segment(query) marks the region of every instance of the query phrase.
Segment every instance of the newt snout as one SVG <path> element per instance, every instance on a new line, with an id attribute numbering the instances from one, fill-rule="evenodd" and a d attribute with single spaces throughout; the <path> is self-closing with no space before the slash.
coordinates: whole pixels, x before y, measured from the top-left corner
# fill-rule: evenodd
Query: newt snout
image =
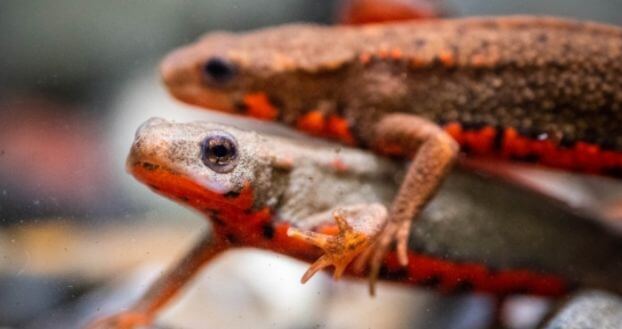
<path id="1" fill-rule="evenodd" d="M 227 67 L 219 63 L 211 62 L 203 56 L 197 57 L 196 51 L 191 47 L 184 47 L 173 52 L 166 57 L 162 62 L 159 69 L 162 81 L 166 86 L 171 95 L 184 102 L 201 107 L 206 107 L 221 111 L 229 112 L 233 112 L 235 108 L 230 91 L 228 93 L 227 88 L 204 88 L 210 83 L 206 77 L 206 71 L 214 71 L 221 75 L 228 74 Z"/>
<path id="2" fill-rule="evenodd" d="M 154 117 L 141 124 L 135 133 L 135 138 L 130 151 L 127 161 L 127 167 L 129 172 L 134 173 L 133 168 L 137 166 L 145 166 L 145 169 L 153 169 L 160 166 L 160 161 L 157 157 L 161 152 L 165 146 L 162 142 L 161 138 L 153 138 L 153 134 L 154 130 L 152 128 L 166 123 L 165 119 Z"/>

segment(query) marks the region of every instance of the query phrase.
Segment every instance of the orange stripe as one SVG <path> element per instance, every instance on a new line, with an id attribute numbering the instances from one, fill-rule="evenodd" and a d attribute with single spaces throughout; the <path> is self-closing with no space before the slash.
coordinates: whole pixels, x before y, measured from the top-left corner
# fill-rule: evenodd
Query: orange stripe
<path id="1" fill-rule="evenodd" d="M 395 281 L 418 286 L 430 284 L 431 279 L 435 278 L 437 281 L 433 288 L 444 293 L 466 292 L 470 289 L 477 292 L 484 292 L 501 295 L 516 293 L 525 293 L 544 296 L 559 296 L 567 292 L 568 286 L 565 280 L 558 276 L 530 271 L 525 269 L 503 269 L 494 271 L 482 264 L 453 262 L 409 251 L 409 263 L 407 267 L 402 267 L 399 263 L 395 252 L 390 252 L 385 259 L 385 266 L 387 270 L 380 278 L 384 280 Z M 318 248 L 301 240 L 288 237 L 286 233 L 291 224 L 285 222 L 281 222 L 275 225 L 275 235 L 270 245 L 265 245 L 265 248 L 310 262 L 314 261 L 322 255 L 322 251 Z M 314 231 L 326 234 L 334 234 L 338 233 L 337 225 L 322 225 Z M 365 273 L 356 273 L 350 268 L 347 274 L 357 277 L 364 277 Z"/>
<path id="2" fill-rule="evenodd" d="M 245 95 L 243 101 L 247 109 L 247 114 L 252 117 L 263 120 L 274 121 L 278 116 L 278 110 L 270 101 L 266 94 L 261 92 L 254 93 L 250 93 Z"/>
<path id="3" fill-rule="evenodd" d="M 546 166 L 553 167 L 594 174 L 608 174 L 608 170 L 622 169 L 622 152 L 605 150 L 601 149 L 598 145 L 584 142 L 578 142 L 570 147 L 563 147 L 553 140 L 549 139 L 538 140 L 522 135 L 515 128 L 506 128 L 501 131 L 491 126 L 486 126 L 480 129 L 472 130 L 465 130 L 457 121 L 444 125 L 444 129 L 461 145 L 474 155 L 484 156 L 489 155 L 511 160 L 531 158 L 535 158 L 536 162 Z M 494 143 L 498 134 L 502 134 L 502 142 L 496 150 Z"/>

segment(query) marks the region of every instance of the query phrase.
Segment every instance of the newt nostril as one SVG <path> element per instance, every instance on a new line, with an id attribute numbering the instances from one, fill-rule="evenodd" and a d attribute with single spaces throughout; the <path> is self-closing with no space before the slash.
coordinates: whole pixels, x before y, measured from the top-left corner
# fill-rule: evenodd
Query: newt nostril
<path id="1" fill-rule="evenodd" d="M 160 167 L 159 165 L 148 162 L 143 162 L 139 164 L 146 170 L 151 171 L 158 169 Z"/>

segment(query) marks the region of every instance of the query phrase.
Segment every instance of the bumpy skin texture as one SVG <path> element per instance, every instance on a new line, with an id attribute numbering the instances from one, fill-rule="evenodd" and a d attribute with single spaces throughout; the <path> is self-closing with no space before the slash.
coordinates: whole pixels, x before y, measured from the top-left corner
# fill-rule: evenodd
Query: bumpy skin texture
<path id="1" fill-rule="evenodd" d="M 291 25 L 238 34 L 214 33 L 170 55 L 162 64 L 163 78 L 172 94 L 183 101 L 210 108 L 280 121 L 315 134 L 337 138 L 349 144 L 373 145 L 376 139 L 374 124 L 387 113 L 402 112 L 420 115 L 444 125 L 466 151 L 481 155 L 493 154 L 507 158 L 534 161 L 547 165 L 594 173 L 615 174 L 622 166 L 622 138 L 620 126 L 622 119 L 622 30 L 616 27 L 561 19 L 520 16 L 516 17 L 459 19 L 352 27 L 327 27 L 311 25 Z M 216 57 L 227 61 L 235 67 L 235 76 L 224 84 L 206 81 L 202 68 L 205 62 Z M 265 95 L 265 102 L 248 102 L 248 96 Z"/>
<path id="2" fill-rule="evenodd" d="M 390 204 L 403 174 L 402 166 L 361 151 L 333 146 L 321 146 L 264 136 L 210 123 L 175 124 L 161 119 L 150 119 L 138 129 L 128 160 L 128 171 L 156 192 L 206 214 L 213 224 L 213 232 L 202 239 L 190 253 L 150 288 L 148 293 L 127 312 L 96 322 L 93 328 L 130 328 L 151 322 L 157 313 L 198 270 L 227 249 L 244 246 L 266 249 L 311 262 L 321 256 L 321 249 L 287 234 L 289 228 L 326 233 L 335 232 L 335 223 L 330 216 L 321 214 L 332 209 L 365 203 Z M 566 212 L 552 204 L 544 204 L 541 197 L 500 183 L 459 173 L 452 175 L 438 198 L 433 200 L 414 230 L 408 254 L 409 267 L 399 267 L 395 253 L 387 255 L 380 273 L 380 279 L 434 288 L 447 294 L 474 291 L 488 292 L 503 296 L 514 292 L 551 296 L 563 294 L 575 285 L 589 286 L 622 292 L 622 286 L 618 278 L 622 275 L 621 240 L 608 230 L 589 220 Z M 201 146 L 206 137 L 224 133 L 236 140 L 239 155 L 236 166 L 228 173 L 219 173 L 206 166 L 201 157 Z M 350 226 L 362 232 L 367 231 L 365 222 L 349 222 Z M 346 268 L 346 275 L 363 277 L 365 273 Z M 481 207 L 488 200 L 490 207 Z"/>

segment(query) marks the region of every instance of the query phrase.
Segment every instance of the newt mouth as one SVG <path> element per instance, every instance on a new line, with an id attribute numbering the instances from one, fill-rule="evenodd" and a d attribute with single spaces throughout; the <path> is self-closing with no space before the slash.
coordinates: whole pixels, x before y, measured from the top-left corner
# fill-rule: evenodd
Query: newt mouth
<path id="1" fill-rule="evenodd" d="M 204 187 L 182 174 L 174 172 L 156 164 L 148 162 L 135 161 L 128 164 L 128 171 L 138 180 L 156 192 L 169 198 L 191 206 L 201 211 L 220 211 L 243 212 L 251 208 L 253 204 L 253 194 L 249 184 L 240 191 L 217 192 Z"/>
<path id="2" fill-rule="evenodd" d="M 224 91 L 211 90 L 189 85 L 182 85 L 178 86 L 168 86 L 168 90 L 171 95 L 177 99 L 185 103 L 203 108 L 209 108 L 209 109 L 233 114 L 237 112 L 237 108 L 230 94 Z"/>

